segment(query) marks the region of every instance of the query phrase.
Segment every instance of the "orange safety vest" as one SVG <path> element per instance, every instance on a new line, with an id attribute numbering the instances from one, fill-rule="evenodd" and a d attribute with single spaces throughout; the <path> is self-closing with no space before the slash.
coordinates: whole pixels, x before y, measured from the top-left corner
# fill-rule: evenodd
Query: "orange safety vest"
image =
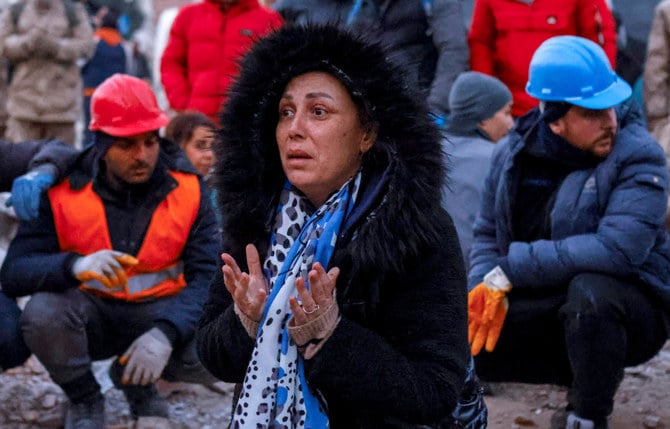
<path id="1" fill-rule="evenodd" d="M 125 269 L 128 279 L 127 288 L 110 289 L 95 280 L 82 283 L 79 288 L 96 295 L 128 301 L 140 301 L 153 298 L 175 295 L 186 286 L 180 257 L 192 226 L 197 216 L 200 203 L 200 188 L 197 176 L 180 172 L 168 171 L 178 184 L 155 209 L 137 257 L 139 264 Z M 100 250 L 112 248 L 103 202 L 93 190 L 92 181 L 79 190 L 73 190 L 67 179 L 48 191 L 60 248 L 65 252 L 74 252 L 84 255 L 88 255 Z"/>

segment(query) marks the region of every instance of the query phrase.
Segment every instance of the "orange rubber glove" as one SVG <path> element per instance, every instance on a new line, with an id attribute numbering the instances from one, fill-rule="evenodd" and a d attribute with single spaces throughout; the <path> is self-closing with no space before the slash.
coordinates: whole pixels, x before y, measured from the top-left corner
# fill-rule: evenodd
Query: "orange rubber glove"
<path id="1" fill-rule="evenodd" d="M 506 294 L 511 290 L 512 286 L 501 268 L 497 266 L 484 277 L 484 281 L 471 290 L 468 295 L 468 337 L 471 344 L 471 353 L 476 356 L 484 346 L 487 351 L 492 352 L 499 338 L 509 305 Z"/>
<path id="2" fill-rule="evenodd" d="M 127 277 L 124 268 L 138 264 L 138 260 L 130 255 L 120 252 L 112 250 L 101 250 L 94 253 L 77 259 L 71 268 L 74 275 L 79 281 L 84 282 L 92 280 L 96 280 L 103 284 L 107 288 L 123 288 L 127 287 Z"/>

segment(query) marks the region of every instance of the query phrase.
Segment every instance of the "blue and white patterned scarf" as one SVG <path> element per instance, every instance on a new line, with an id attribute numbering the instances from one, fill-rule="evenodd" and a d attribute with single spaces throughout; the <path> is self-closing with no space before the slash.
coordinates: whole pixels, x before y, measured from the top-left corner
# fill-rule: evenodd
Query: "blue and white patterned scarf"
<path id="1" fill-rule="evenodd" d="M 297 295 L 294 282 L 298 276 L 302 277 L 309 289 L 307 275 L 314 262 L 319 262 L 326 268 L 332 255 L 342 223 L 353 207 L 361 178 L 360 172 L 346 183 L 309 217 L 307 213 L 308 201 L 287 182 L 282 192 L 275 222 L 270 251 L 264 265 L 271 289 L 259 327 L 254 348 L 234 415 L 232 428 L 252 428 L 321 429 L 329 426 L 324 404 L 318 393 L 312 392 L 307 383 L 304 373 L 304 363 L 288 333 L 288 323 L 292 315 L 288 299 Z"/>

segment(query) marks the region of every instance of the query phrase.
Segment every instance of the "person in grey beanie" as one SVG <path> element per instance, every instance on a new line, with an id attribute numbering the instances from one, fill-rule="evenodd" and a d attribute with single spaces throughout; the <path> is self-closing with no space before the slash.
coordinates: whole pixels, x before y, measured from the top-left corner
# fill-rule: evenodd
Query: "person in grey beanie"
<path id="1" fill-rule="evenodd" d="M 468 71 L 460 74 L 456 80 L 449 94 L 449 104 L 451 108 L 451 116 L 447 119 L 445 128 L 449 134 L 464 136 L 470 136 L 474 134 L 494 143 L 508 133 L 514 123 L 510 114 L 512 99 L 512 94 L 505 84 L 495 77 L 472 71 Z"/>
<path id="2" fill-rule="evenodd" d="M 509 89 L 497 78 L 477 72 L 464 72 L 459 75 L 450 91 L 449 100 L 451 114 L 446 123 L 442 142 L 443 150 L 447 153 L 450 170 L 450 181 L 442 189 L 442 205 L 453 218 L 458 233 L 466 269 L 469 261 L 469 253 L 473 237 L 472 232 L 473 224 L 478 211 L 485 178 L 495 143 L 507 134 L 514 124 L 511 114 L 512 95 Z"/>

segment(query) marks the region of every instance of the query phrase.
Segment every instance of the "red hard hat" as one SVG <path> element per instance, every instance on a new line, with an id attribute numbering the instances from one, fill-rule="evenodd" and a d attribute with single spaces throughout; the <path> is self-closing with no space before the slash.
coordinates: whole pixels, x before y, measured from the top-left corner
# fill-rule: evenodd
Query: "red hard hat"
<path id="1" fill-rule="evenodd" d="M 96 88 L 91 97 L 91 121 L 89 125 L 89 131 L 101 131 L 114 136 L 125 137 L 159 129 L 169 122 L 167 114 L 159 107 L 154 93 L 149 84 L 138 78 L 129 75 L 117 73 L 108 78 Z"/>

